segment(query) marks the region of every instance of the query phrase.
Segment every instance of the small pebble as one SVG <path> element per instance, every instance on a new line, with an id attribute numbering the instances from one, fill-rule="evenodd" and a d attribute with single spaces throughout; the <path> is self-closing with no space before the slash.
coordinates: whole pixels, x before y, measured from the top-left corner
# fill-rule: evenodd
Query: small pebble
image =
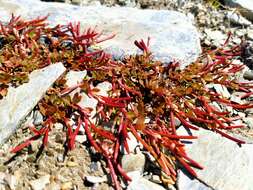
<path id="1" fill-rule="evenodd" d="M 72 182 L 66 182 L 62 184 L 61 189 L 62 190 L 71 190 L 73 185 Z"/>
<path id="2" fill-rule="evenodd" d="M 162 183 L 161 179 L 160 181 L 160 176 L 158 175 L 152 175 L 151 179 L 149 180 L 155 183 Z"/>
<path id="3" fill-rule="evenodd" d="M 34 123 L 33 121 L 34 125 L 40 125 L 43 121 L 43 115 L 37 110 L 36 110 L 33 115 Z"/>
<path id="4" fill-rule="evenodd" d="M 87 141 L 87 139 L 86 135 L 78 135 L 75 137 L 75 141 L 81 143 L 81 144 Z"/>
<path id="5" fill-rule="evenodd" d="M 99 167 L 97 162 L 91 162 L 90 167 L 89 165 L 90 169 L 91 172 L 98 171 Z"/>
<path id="6" fill-rule="evenodd" d="M 107 180 L 106 176 L 101 177 L 95 176 L 86 176 L 85 179 L 89 182 L 94 184 L 99 183 L 101 183 L 107 181 Z"/>
<path id="7" fill-rule="evenodd" d="M 61 154 L 60 153 L 57 157 L 57 161 L 60 162 L 64 162 L 64 156 Z"/>
<path id="8" fill-rule="evenodd" d="M 50 175 L 46 175 L 44 176 L 43 176 L 38 179 L 30 181 L 30 184 L 33 190 L 44 190 L 46 186 L 46 185 L 50 183 Z"/>
<path id="9" fill-rule="evenodd" d="M 75 167 L 79 165 L 77 162 L 69 161 L 66 163 L 68 167 Z"/>
<path id="10" fill-rule="evenodd" d="M 140 171 L 142 173 L 144 169 L 146 158 L 145 160 L 145 155 L 141 153 L 134 154 L 130 153 L 132 154 L 123 155 L 121 162 L 122 163 L 122 167 L 125 172 L 136 171 Z"/>
<path id="11" fill-rule="evenodd" d="M 251 70 L 249 71 L 245 71 L 243 75 L 244 78 L 249 80 L 253 80 L 253 71 Z"/>

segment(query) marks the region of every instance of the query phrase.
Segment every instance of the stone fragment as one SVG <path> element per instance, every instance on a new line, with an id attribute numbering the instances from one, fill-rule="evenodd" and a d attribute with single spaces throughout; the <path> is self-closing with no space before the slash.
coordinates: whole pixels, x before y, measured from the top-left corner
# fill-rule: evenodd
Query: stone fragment
<path id="1" fill-rule="evenodd" d="M 130 153 L 130 154 L 123 155 L 121 162 L 123 170 L 126 172 L 136 171 L 140 171 L 140 173 L 142 173 L 144 169 L 145 163 L 145 158 L 144 154 L 140 153 L 134 154 Z"/>
<path id="2" fill-rule="evenodd" d="M 213 189 L 205 185 L 198 180 L 196 179 L 191 179 L 186 175 L 181 172 L 179 172 L 178 180 L 179 178 L 178 186 L 178 190 L 213 190 Z"/>
<path id="3" fill-rule="evenodd" d="M 0 102 L 0 144 L 2 144 L 16 129 L 19 125 L 38 102 L 42 97 L 47 90 L 55 81 L 65 70 L 65 67 L 60 63 L 56 63 L 42 69 L 34 71 L 29 75 L 29 82 L 22 85 L 16 88 L 11 87 L 8 89 L 8 93 Z"/>
<path id="4" fill-rule="evenodd" d="M 85 179 L 89 182 L 94 184 L 99 183 L 101 183 L 107 181 L 107 180 L 106 176 L 101 177 L 97 176 L 86 176 Z"/>
<path id="5" fill-rule="evenodd" d="M 102 83 L 97 84 L 96 88 L 100 89 L 100 91 L 96 92 L 96 95 L 104 96 L 108 96 L 108 92 L 111 91 L 112 87 L 112 84 L 106 81 L 104 82 L 100 82 Z"/>
<path id="6" fill-rule="evenodd" d="M 226 98 L 226 99 L 230 98 L 231 95 L 230 94 L 226 87 L 220 84 L 213 84 L 213 86 L 216 92 L 222 95 L 222 97 Z"/>
<path id="7" fill-rule="evenodd" d="M 85 71 L 69 71 L 66 76 L 66 85 L 69 87 L 75 86 L 76 85 L 81 82 L 82 82 L 82 81 L 87 74 L 87 73 L 86 69 Z"/>
<path id="8" fill-rule="evenodd" d="M 208 28 L 203 31 L 205 32 L 207 36 L 207 40 L 208 39 L 210 40 L 212 45 L 214 45 L 218 47 L 224 43 L 227 37 L 227 36 L 220 31 L 218 30 L 212 30 Z"/>
<path id="9" fill-rule="evenodd" d="M 250 40 L 253 40 L 253 29 L 252 29 L 248 31 L 247 36 Z"/>
<path id="10" fill-rule="evenodd" d="M 239 104 L 242 104 L 242 101 L 240 97 L 238 96 L 235 95 L 237 94 L 232 94 L 230 98 L 231 101 Z"/>
<path id="11" fill-rule="evenodd" d="M 43 121 L 43 115 L 39 112 L 41 111 L 36 110 L 36 112 L 35 110 L 33 116 L 34 122 L 33 120 L 34 125 L 40 125 Z"/>
<path id="12" fill-rule="evenodd" d="M 249 71 L 245 71 L 243 75 L 244 78 L 248 80 L 253 80 L 253 71 L 251 70 L 247 70 Z"/>
<path id="13" fill-rule="evenodd" d="M 75 141 L 76 141 L 82 144 L 83 143 L 87 141 L 87 139 L 86 135 L 78 135 L 75 137 Z"/>
<path id="14" fill-rule="evenodd" d="M 139 146 L 140 147 L 142 147 L 142 144 L 139 143 L 135 137 L 131 132 L 128 132 L 127 136 L 128 134 L 127 142 L 129 150 L 130 153 L 134 153 L 136 152 L 136 148 Z M 123 147 L 123 143 L 121 147 L 121 151 L 123 154 L 127 154 L 127 150 L 126 152 L 124 145 Z"/>
<path id="15" fill-rule="evenodd" d="M 239 14 L 234 11 L 228 11 L 226 14 L 227 19 L 234 24 L 245 26 L 248 26 L 252 24 L 251 22 Z"/>
<path id="16" fill-rule="evenodd" d="M 47 190 L 60 190 L 61 189 L 60 184 L 56 183 L 57 182 L 52 182 L 47 186 Z"/>
<path id="17" fill-rule="evenodd" d="M 150 181 L 151 181 L 155 183 L 162 183 L 162 182 L 159 175 L 152 175 Z"/>
<path id="18" fill-rule="evenodd" d="M 77 162 L 71 161 L 67 161 L 66 165 L 68 166 L 66 167 L 77 167 L 79 164 Z"/>
<path id="19" fill-rule="evenodd" d="M 224 0 L 225 4 L 232 7 L 236 8 L 240 13 L 248 19 L 252 21 L 253 21 L 253 1 L 251 0 Z"/>
<path id="20" fill-rule="evenodd" d="M 250 116 L 242 118 L 242 120 L 246 123 L 248 128 L 253 129 L 253 117 L 251 114 Z"/>
<path id="21" fill-rule="evenodd" d="M 193 130 L 194 135 L 198 136 L 198 139 L 194 140 L 192 144 L 186 144 L 186 151 L 189 157 L 196 161 L 205 168 L 202 170 L 194 169 L 198 176 L 199 180 L 209 186 L 210 188 L 220 190 L 229 190 L 233 189 L 248 190 L 252 190 L 252 182 L 248 179 L 253 179 L 253 157 L 252 153 L 253 149 L 253 144 L 243 144 L 240 148 L 236 143 L 217 134 L 207 130 L 201 129 L 197 132 Z M 186 175 L 180 171 L 180 174 L 178 180 L 178 186 L 183 188 L 179 190 L 185 190 L 183 189 L 191 190 L 202 189 L 202 184 L 194 183 L 183 175 Z M 177 132 L 179 134 L 183 134 L 183 128 L 180 128 Z M 196 184 L 193 188 L 189 188 L 191 183 Z"/>
<path id="22" fill-rule="evenodd" d="M 17 178 L 13 175 L 9 174 L 5 174 L 5 183 L 6 181 L 8 188 L 9 186 L 11 190 L 15 190 L 18 183 L 18 182 Z"/>
<path id="23" fill-rule="evenodd" d="M 175 11 L 161 10 L 140 10 L 135 8 L 117 7 L 91 6 L 83 7 L 79 7 L 67 4 L 57 3 L 51 3 L 35 1 L 19 0 L 12 0 L 11 3 L 19 7 L 16 13 L 26 18 L 34 18 L 43 15 L 49 15 L 48 20 L 51 25 L 63 24 L 80 21 L 82 26 L 85 28 L 91 27 L 103 32 L 103 34 L 107 36 L 113 34 L 111 33 L 118 34 L 114 38 L 101 44 L 101 48 L 111 50 L 116 49 L 116 51 L 111 53 L 115 54 L 122 51 L 117 51 L 117 49 L 122 49 L 126 55 L 131 54 L 135 54 L 139 52 L 133 41 L 143 39 L 146 41 L 148 37 L 151 37 L 150 45 L 150 49 L 153 53 L 154 59 L 158 59 L 164 62 L 168 63 L 175 59 L 181 62 L 181 68 L 183 68 L 187 65 L 196 60 L 201 51 L 199 36 L 197 29 L 193 26 L 191 18 L 188 17 L 181 13 Z M 12 13 L 8 8 L 5 11 Z"/>
<path id="24" fill-rule="evenodd" d="M 43 176 L 38 179 L 30 181 L 30 184 L 33 190 L 44 190 L 46 186 L 46 185 L 50 183 L 50 175 L 46 175 L 44 176 Z"/>
<path id="25" fill-rule="evenodd" d="M 148 180 L 144 178 L 140 178 L 136 180 L 133 180 L 129 185 L 127 189 L 128 190 L 166 190 L 165 188 L 160 185 L 159 185 L 155 183 L 151 182 Z"/>
<path id="26" fill-rule="evenodd" d="M 69 190 L 73 188 L 73 183 L 71 182 L 67 182 L 63 183 L 60 189 L 63 190 Z"/>

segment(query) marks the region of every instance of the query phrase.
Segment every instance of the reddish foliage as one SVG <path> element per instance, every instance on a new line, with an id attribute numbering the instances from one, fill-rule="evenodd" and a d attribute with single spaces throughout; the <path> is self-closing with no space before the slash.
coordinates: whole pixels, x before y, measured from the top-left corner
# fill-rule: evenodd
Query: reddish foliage
<path id="1" fill-rule="evenodd" d="M 46 120 L 39 131 L 33 127 L 29 128 L 35 135 L 13 149 L 13 153 L 17 152 L 30 145 L 33 140 L 43 137 L 43 145 L 46 146 L 51 128 L 54 123 L 61 122 L 66 128 L 68 149 L 72 150 L 75 145 L 75 138 L 82 126 L 91 145 L 98 153 L 102 154 L 108 165 L 115 189 L 120 189 L 119 176 L 122 176 L 125 181 L 131 180 L 119 165 L 120 145 L 124 147 L 129 153 L 128 140 L 128 132 L 132 133 L 148 152 L 154 157 L 164 173 L 176 180 L 177 161 L 194 176 L 197 176 L 192 167 L 203 169 L 203 167 L 189 157 L 185 151 L 182 139 L 196 139 L 196 136 L 182 136 L 177 134 L 176 118 L 180 121 L 182 125 L 190 130 L 197 130 L 202 127 L 213 131 L 240 144 L 245 143 L 227 134 L 223 131 L 244 126 L 232 125 L 233 119 L 239 119 L 227 111 L 220 111 L 210 104 L 214 101 L 239 109 L 245 109 L 253 107 L 251 103 L 239 104 L 227 99 L 210 88 L 206 88 L 207 84 L 221 84 L 232 90 L 239 90 L 246 93 L 242 98 L 246 98 L 252 94 L 252 85 L 247 83 L 240 83 L 234 78 L 234 74 L 242 70 L 243 65 L 237 65 L 233 63 L 233 58 L 240 54 L 240 45 L 228 50 L 225 45 L 217 50 L 205 52 L 196 62 L 181 71 L 178 63 L 164 64 L 158 61 L 153 61 L 149 49 L 149 40 L 146 45 L 143 40 L 135 41 L 135 45 L 143 51 L 143 55 L 129 56 L 122 61 L 113 61 L 109 55 L 100 50 L 92 50 L 92 46 L 112 37 L 102 38 L 100 34 L 91 29 L 80 32 L 80 22 L 76 25 L 70 24 L 66 26 L 47 27 L 44 18 L 25 22 L 18 17 L 13 17 L 7 25 L 1 24 L 0 33 L 7 43 L 3 46 L 1 56 L 2 64 L 0 71 L 0 81 L 7 85 L 17 85 L 16 75 L 20 77 L 19 69 L 26 75 L 33 70 L 60 61 L 64 63 L 68 70 L 87 70 L 89 76 L 84 78 L 82 82 L 72 87 L 66 87 L 65 75 L 55 83 L 39 103 L 39 109 Z M 75 89 L 79 89 L 98 101 L 96 123 L 92 122 L 89 109 L 81 107 L 77 104 L 81 101 L 80 94 L 70 95 Z M 99 91 L 94 87 L 96 83 L 106 81 L 112 83 L 112 89 L 107 96 L 100 96 L 95 92 Z M 75 115 L 76 129 L 68 122 Z M 104 127 L 105 122 L 110 127 Z M 150 121 L 146 121 L 147 117 Z"/>

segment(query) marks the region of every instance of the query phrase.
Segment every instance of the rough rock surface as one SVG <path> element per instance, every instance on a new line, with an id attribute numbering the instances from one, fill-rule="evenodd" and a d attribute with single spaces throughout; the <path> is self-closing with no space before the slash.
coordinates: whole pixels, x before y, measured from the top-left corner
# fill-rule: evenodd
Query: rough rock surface
<path id="1" fill-rule="evenodd" d="M 101 6 L 95 6 L 81 7 L 59 3 L 49 3 L 36 1 L 22 0 L 7 1 L 20 7 L 16 9 L 15 13 L 21 15 L 26 18 L 33 18 L 39 16 L 50 14 L 48 19 L 50 24 L 65 24 L 69 22 L 75 22 L 80 21 L 82 26 L 85 28 L 90 27 L 96 27 L 97 30 L 102 31 L 104 35 L 116 34 L 115 38 L 101 44 L 101 47 L 105 49 L 117 57 L 124 51 L 124 54 L 133 54 L 137 53 L 137 47 L 134 46 L 133 41 L 143 39 L 146 41 L 147 37 L 151 37 L 150 47 L 155 58 L 165 62 L 169 62 L 175 59 L 182 62 L 182 68 L 196 59 L 201 51 L 198 32 L 192 24 L 192 20 L 183 14 L 175 11 L 157 10 L 140 10 L 133 8 L 126 8 L 114 7 L 110 8 Z"/>
<path id="2" fill-rule="evenodd" d="M 204 167 L 204 170 L 195 169 L 198 176 L 199 180 L 203 182 L 212 188 L 216 190 L 230 190 L 234 189 L 247 190 L 252 190 L 252 181 L 248 179 L 253 179 L 253 157 L 252 153 L 253 149 L 253 144 L 245 144 L 240 147 L 232 141 L 225 138 L 218 134 L 203 129 L 193 135 L 200 137 L 191 144 L 186 146 L 189 157 L 196 161 Z M 192 190 L 201 189 L 202 183 L 196 183 L 200 185 L 193 187 L 195 188 L 190 188 L 191 184 L 197 184 L 193 182 L 189 183 L 189 180 L 184 176 L 185 174 L 180 171 L 178 182 L 179 190 Z M 182 130 L 180 130 L 179 133 L 180 135 Z"/>
<path id="3" fill-rule="evenodd" d="M 44 68 L 40 70 L 33 71 L 29 76 L 29 82 L 22 85 L 16 88 L 9 87 L 7 96 L 3 98 L 0 102 L 0 144 L 2 144 L 15 130 L 22 121 L 38 102 L 47 90 L 55 81 L 65 70 L 65 68 L 61 63 L 57 63 Z"/>

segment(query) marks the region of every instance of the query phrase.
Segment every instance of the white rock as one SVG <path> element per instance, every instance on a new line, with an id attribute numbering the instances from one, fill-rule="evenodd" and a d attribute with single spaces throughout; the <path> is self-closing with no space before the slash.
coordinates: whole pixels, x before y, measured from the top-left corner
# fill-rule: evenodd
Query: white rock
<path id="1" fill-rule="evenodd" d="M 242 120 L 246 123 L 248 128 L 253 129 L 253 116 L 250 116 L 242 118 Z"/>
<path id="2" fill-rule="evenodd" d="M 253 29 L 252 29 L 248 31 L 247 36 L 250 40 L 253 40 Z"/>
<path id="3" fill-rule="evenodd" d="M 128 190 L 166 190 L 165 188 L 148 180 L 144 178 L 140 178 L 137 180 L 133 180 L 129 185 L 127 189 Z"/>
<path id="4" fill-rule="evenodd" d="M 18 183 L 18 181 L 14 175 L 6 174 L 5 176 L 5 180 L 10 188 L 11 190 L 15 190 Z"/>
<path id="5" fill-rule="evenodd" d="M 86 93 L 82 92 L 79 94 L 81 95 L 81 99 L 79 103 L 78 104 L 80 107 L 85 108 L 91 108 L 92 110 L 90 114 L 91 119 L 92 118 L 94 117 L 96 113 L 96 109 L 98 102 L 98 100 L 92 97 L 89 97 Z"/>
<path id="6" fill-rule="evenodd" d="M 4 172 L 0 172 L 0 189 L 2 190 L 6 189 L 5 188 L 6 183 L 4 177 L 5 179 L 5 173 Z"/>
<path id="7" fill-rule="evenodd" d="M 91 109 L 90 115 L 91 121 L 95 122 L 95 118 L 93 118 L 96 114 L 96 110 L 98 102 L 98 100 L 92 97 L 89 97 L 84 91 L 83 93 L 79 87 L 70 93 L 70 96 L 72 96 L 77 92 L 79 92 L 81 96 L 81 99 L 79 103 L 78 104 L 81 108 L 86 109 Z M 66 76 L 66 84 L 69 88 L 70 87 L 74 86 L 81 82 L 86 75 L 88 73 L 85 71 L 69 71 Z M 94 93 L 97 95 L 108 96 L 108 92 L 112 89 L 112 84 L 106 81 L 98 84 L 97 84 L 96 88 L 100 89 L 99 90 L 99 92 Z M 83 130 L 83 127 L 81 127 L 82 129 L 80 130 Z M 73 120 L 73 124 L 75 123 Z"/>
<path id="8" fill-rule="evenodd" d="M 250 20 L 253 21 L 253 1 L 251 0 L 225 0 L 224 2 L 228 5 L 236 8 L 236 10 L 237 10 L 244 16 Z"/>
<path id="9" fill-rule="evenodd" d="M 161 10 L 140 10 L 135 8 L 117 7 L 92 6 L 84 7 L 79 7 L 67 4 L 57 3 L 49 3 L 30 0 L 11 0 L 4 3 L 9 2 L 19 7 L 16 11 L 18 15 L 28 18 L 33 18 L 44 15 L 49 15 L 48 22 L 53 25 L 58 24 L 65 24 L 69 22 L 75 22 L 80 21 L 83 27 L 96 27 L 97 30 L 103 31 L 105 35 L 115 33 L 118 35 L 113 39 L 105 42 L 101 44 L 101 47 L 109 51 L 115 49 L 123 49 L 126 54 L 134 54 L 138 52 L 136 47 L 133 45 L 133 41 L 142 39 L 146 40 L 149 36 L 151 37 L 150 48 L 155 58 L 165 62 L 169 62 L 175 59 L 182 62 L 181 68 L 196 60 L 201 51 L 199 35 L 196 29 L 193 25 L 190 18 L 181 13 L 175 11 Z M 9 10 L 7 6 L 5 10 L 11 14 L 13 10 Z"/>
<path id="10" fill-rule="evenodd" d="M 30 184 L 33 190 L 44 190 L 46 186 L 46 185 L 50 183 L 50 175 L 46 175 L 44 176 L 43 176 L 38 179 L 30 181 Z"/>
<path id="11" fill-rule="evenodd" d="M 227 99 L 231 97 L 229 96 L 231 96 L 226 87 L 220 84 L 213 84 L 213 86 L 216 92 L 222 95 L 222 97 L 227 98 Z"/>
<path id="12" fill-rule="evenodd" d="M 207 29 L 204 30 L 205 34 L 206 32 L 207 38 L 211 40 L 213 45 L 218 46 L 222 45 L 225 41 L 227 37 L 225 34 L 218 30 L 212 30 L 207 28 Z"/>
<path id="13" fill-rule="evenodd" d="M 107 180 L 106 176 L 101 177 L 97 176 L 86 176 L 85 179 L 89 182 L 94 184 L 99 183 L 101 183 L 107 181 Z"/>
<path id="14" fill-rule="evenodd" d="M 135 171 L 133 171 L 127 172 L 127 176 L 131 178 L 133 180 L 131 181 L 139 180 L 143 175 L 143 173 L 141 171 L 137 170 Z"/>
<path id="15" fill-rule="evenodd" d="M 231 101 L 236 103 L 241 104 L 242 102 L 240 97 L 235 95 L 236 94 L 232 94 L 230 98 Z"/>
<path id="16" fill-rule="evenodd" d="M 85 71 L 69 71 L 66 76 L 66 85 L 69 87 L 75 86 L 76 85 L 81 82 L 82 82 L 82 81 L 86 75 L 88 73 Z"/>
<path id="17" fill-rule="evenodd" d="M 134 135 L 130 132 L 128 132 L 128 137 L 130 138 L 127 138 L 127 140 L 129 151 L 130 153 L 134 153 L 136 152 L 136 148 L 139 146 L 142 147 L 142 143 L 141 145 L 136 139 Z M 127 154 L 127 152 L 123 146 L 122 144 L 121 152 L 124 154 Z"/>
<path id="18" fill-rule="evenodd" d="M 10 87 L 8 90 L 8 94 L 0 102 L 0 144 L 2 144 L 16 129 L 29 112 L 30 112 L 42 97 L 47 90 L 55 81 L 65 70 L 65 69 L 61 62 L 56 64 L 53 64 L 49 66 L 39 70 L 33 71 L 29 76 L 29 82 L 22 85 L 16 88 Z"/>
<path id="19" fill-rule="evenodd" d="M 233 189 L 248 190 L 252 190 L 252 182 L 248 179 L 253 179 L 253 153 L 252 155 L 253 148 L 253 144 L 245 144 L 240 147 L 234 142 L 225 138 L 220 135 L 213 132 L 206 130 L 202 129 L 197 132 L 193 130 L 194 134 L 198 136 L 198 139 L 193 141 L 193 143 L 186 146 L 186 150 L 189 157 L 196 161 L 204 167 L 204 170 L 194 169 L 197 174 L 199 179 L 203 182 L 209 186 L 214 189 L 221 190 L 229 190 Z M 184 190 L 185 186 L 187 190 L 192 190 L 201 189 L 201 184 L 198 186 L 191 189 L 189 184 L 191 181 L 186 182 L 186 177 L 181 177 L 186 174 L 180 173 L 178 183 L 179 187 L 184 187 L 179 190 Z M 182 130 L 181 128 L 178 132 L 180 134 Z"/>
<path id="20" fill-rule="evenodd" d="M 96 88 L 100 89 L 100 91 L 96 93 L 96 95 L 107 96 L 108 96 L 108 92 L 111 91 L 112 87 L 112 84 L 106 81 L 98 84 L 97 84 Z"/>
<path id="21" fill-rule="evenodd" d="M 86 135 L 77 135 L 75 139 L 75 141 L 76 141 L 82 144 L 83 143 L 87 141 L 87 139 Z"/>

